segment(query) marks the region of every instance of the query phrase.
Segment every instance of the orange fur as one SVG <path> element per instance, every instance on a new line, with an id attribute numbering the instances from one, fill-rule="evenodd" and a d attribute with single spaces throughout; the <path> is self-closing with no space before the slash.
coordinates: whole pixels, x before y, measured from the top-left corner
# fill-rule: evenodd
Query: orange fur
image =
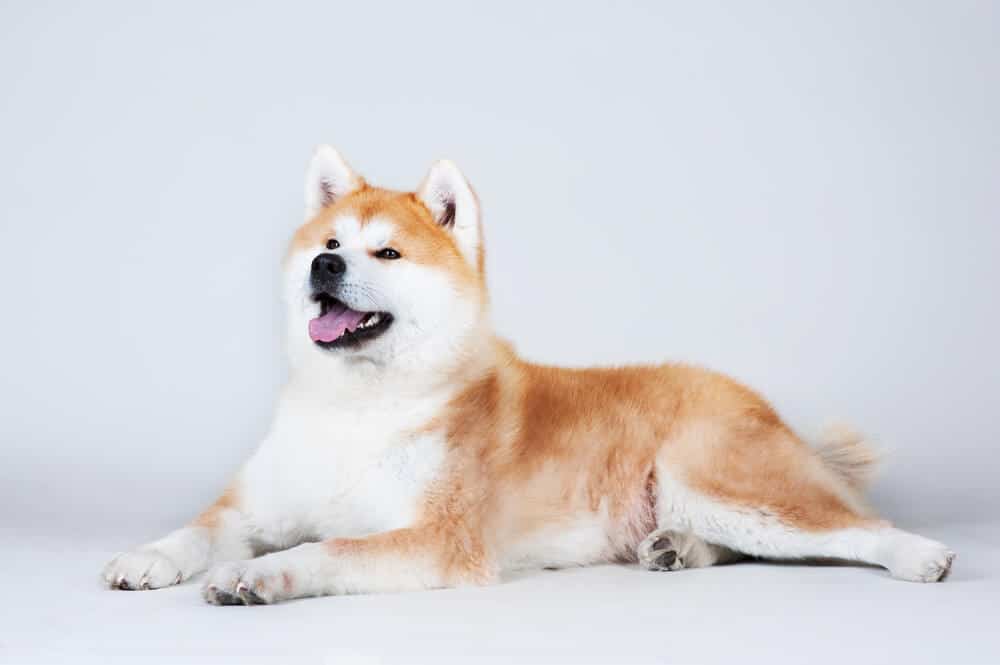
<path id="1" fill-rule="evenodd" d="M 456 282 L 485 294 L 481 260 L 479 269 L 465 261 L 448 232 L 436 223 L 427 207 L 412 193 L 398 192 L 364 185 L 359 189 L 345 196 L 332 205 L 323 208 L 294 234 L 288 254 L 304 250 L 318 251 L 333 237 L 331 220 L 346 214 L 355 217 L 363 226 L 376 217 L 394 222 L 393 247 L 402 253 L 407 260 L 438 267 L 456 278 Z"/>
<path id="2" fill-rule="evenodd" d="M 694 367 L 675 365 L 569 369 L 532 364 L 519 359 L 508 344 L 494 338 L 481 353 L 467 358 L 450 379 L 463 388 L 446 413 L 421 429 L 444 433 L 453 456 L 449 471 L 428 494 L 418 526 L 366 539 L 329 541 L 330 550 L 338 555 L 388 552 L 404 546 L 435 556 L 443 575 L 451 580 L 488 578 L 496 572 L 492 557 L 509 541 L 528 536 L 535 531 L 601 513 L 611 521 L 605 559 L 634 559 L 636 544 L 655 527 L 655 469 L 658 462 L 683 479 L 694 490 L 725 503 L 767 510 L 789 525 L 809 532 L 870 524 L 856 500 L 760 396 L 726 376 Z M 392 242 L 409 260 L 435 265 L 450 272 L 487 302 L 481 251 L 477 267 L 464 261 L 449 232 L 436 224 L 428 210 L 414 195 L 365 186 L 320 211 L 294 235 L 291 251 L 320 247 L 330 238 L 331 219 L 342 214 L 354 215 L 363 224 L 376 217 L 392 220 L 398 227 Z"/>
<path id="3" fill-rule="evenodd" d="M 768 404 L 750 390 L 724 376 L 697 368 L 678 365 L 608 369 L 564 369 L 530 364 L 517 359 L 505 345 L 497 343 L 495 363 L 476 378 L 452 404 L 444 420 L 427 426 L 445 430 L 454 459 L 450 472 L 430 491 L 416 532 L 434 535 L 420 545 L 436 555 L 447 579 L 490 577 L 495 572 L 491 558 L 506 542 L 604 509 L 612 523 L 605 560 L 633 560 L 637 543 L 654 529 L 654 465 L 658 459 L 696 490 L 722 502 L 769 511 L 785 523 L 808 532 L 875 524 L 854 506 L 812 451 L 787 428 Z M 365 540 L 364 548 L 395 548 L 399 542 Z M 361 544 L 333 541 L 338 552 Z"/>
<path id="4" fill-rule="evenodd" d="M 235 486 L 229 486 L 215 502 L 201 513 L 193 521 L 194 525 L 213 529 L 217 527 L 220 519 L 220 514 L 226 510 L 237 507 L 238 501 L 238 493 Z"/>

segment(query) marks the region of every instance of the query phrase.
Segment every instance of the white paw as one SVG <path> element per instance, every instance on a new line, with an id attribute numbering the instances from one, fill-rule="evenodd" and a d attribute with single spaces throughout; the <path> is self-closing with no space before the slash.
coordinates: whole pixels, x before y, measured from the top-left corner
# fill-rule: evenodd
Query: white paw
<path id="1" fill-rule="evenodd" d="M 120 554 L 111 560 L 106 566 L 102 574 L 103 580 L 110 589 L 133 590 L 146 590 L 160 588 L 178 584 L 183 580 L 182 571 L 171 559 L 158 550 L 152 549 L 144 549 Z"/>
<path id="2" fill-rule="evenodd" d="M 893 564 L 888 568 L 893 577 L 907 581 L 922 582 L 937 582 L 943 580 L 950 571 L 955 555 L 948 547 L 936 541 L 921 537 L 912 537 L 906 541 L 895 554 Z"/>
<path id="3" fill-rule="evenodd" d="M 646 569 L 654 571 L 679 570 L 685 568 L 685 562 L 679 553 L 680 545 L 677 532 L 660 529 L 654 531 L 641 542 L 637 549 L 637 554 L 640 565 Z"/>
<path id="4" fill-rule="evenodd" d="M 292 597 L 294 585 L 294 578 L 291 572 L 273 564 L 273 557 L 263 557 L 258 559 L 218 564 L 209 571 L 202 588 L 202 595 L 206 602 L 217 605 L 245 605 L 268 604 Z"/>

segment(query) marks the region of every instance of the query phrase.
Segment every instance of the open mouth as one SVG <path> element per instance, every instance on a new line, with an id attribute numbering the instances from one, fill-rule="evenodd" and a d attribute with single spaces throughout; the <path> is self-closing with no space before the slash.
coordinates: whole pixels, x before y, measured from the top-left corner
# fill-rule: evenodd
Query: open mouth
<path id="1" fill-rule="evenodd" d="M 383 334 L 392 324 L 393 318 L 390 313 L 373 311 L 367 312 L 355 310 L 333 297 L 323 292 L 314 294 L 313 300 L 320 304 L 320 315 L 309 322 L 309 336 L 318 346 L 328 349 L 356 347 Z"/>

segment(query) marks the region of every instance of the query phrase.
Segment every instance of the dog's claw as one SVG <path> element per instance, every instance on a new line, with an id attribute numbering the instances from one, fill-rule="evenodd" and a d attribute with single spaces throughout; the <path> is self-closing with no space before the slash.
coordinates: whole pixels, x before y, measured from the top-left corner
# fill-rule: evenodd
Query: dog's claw
<path id="1" fill-rule="evenodd" d="M 246 605 L 266 604 L 264 600 L 244 583 L 241 582 L 237 587 L 236 591 L 245 606 Z"/>

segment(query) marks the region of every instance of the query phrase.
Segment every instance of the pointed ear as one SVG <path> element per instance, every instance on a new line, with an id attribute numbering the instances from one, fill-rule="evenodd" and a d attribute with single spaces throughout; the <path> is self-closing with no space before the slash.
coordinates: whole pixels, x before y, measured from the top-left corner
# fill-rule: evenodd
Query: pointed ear
<path id="1" fill-rule="evenodd" d="M 328 145 L 320 145 L 316 150 L 307 170 L 305 185 L 305 219 L 313 217 L 321 208 L 331 205 L 343 196 L 364 186 L 364 180 L 356 174 L 336 150 Z"/>
<path id="2" fill-rule="evenodd" d="M 447 160 L 442 160 L 433 164 L 417 192 L 418 198 L 427 206 L 437 223 L 452 233 L 462 253 L 471 264 L 481 269 L 481 236 L 479 202 L 473 190 L 455 164 Z"/>

